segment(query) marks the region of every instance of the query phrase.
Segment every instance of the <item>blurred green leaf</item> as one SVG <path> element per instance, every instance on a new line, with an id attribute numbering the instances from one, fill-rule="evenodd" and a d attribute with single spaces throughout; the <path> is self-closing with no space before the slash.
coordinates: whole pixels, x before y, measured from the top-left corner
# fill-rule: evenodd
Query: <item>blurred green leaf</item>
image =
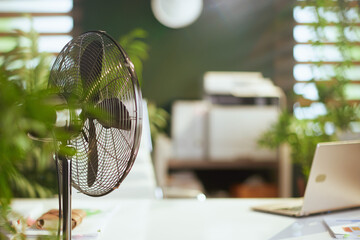
<path id="1" fill-rule="evenodd" d="M 136 74 L 137 75 L 140 86 L 141 86 L 143 78 L 142 76 L 143 66 L 143 62 L 148 59 L 149 55 L 148 56 L 149 46 L 144 40 L 147 36 L 147 32 L 142 29 L 138 28 L 131 31 L 125 35 L 119 38 L 119 43 L 124 49 L 128 55 L 130 59 L 134 65 Z"/>
<path id="2" fill-rule="evenodd" d="M 148 109 L 149 118 L 150 124 L 150 128 L 152 141 L 153 143 L 157 142 L 155 140 L 158 135 L 158 134 L 163 133 L 165 132 L 168 126 L 168 122 L 170 118 L 170 117 L 169 113 L 164 110 L 164 109 L 157 107 L 155 103 L 150 101 L 147 105 Z"/>
<path id="3" fill-rule="evenodd" d="M 54 163 L 52 157 L 53 145 L 34 141 L 29 138 L 27 134 L 30 132 L 35 132 L 41 134 L 49 134 L 54 110 L 46 103 L 46 97 L 48 93 L 46 89 L 50 68 L 50 63 L 53 56 L 49 54 L 39 52 L 37 43 L 38 35 L 33 29 L 29 32 L 16 31 L 17 35 L 16 40 L 16 47 L 10 51 L 0 56 L 0 113 L 1 115 L 0 122 L 0 198 L 2 203 L 9 202 L 12 197 L 48 197 L 54 194 L 57 186 L 56 181 L 56 173 Z M 28 45 L 21 45 L 25 41 Z"/>

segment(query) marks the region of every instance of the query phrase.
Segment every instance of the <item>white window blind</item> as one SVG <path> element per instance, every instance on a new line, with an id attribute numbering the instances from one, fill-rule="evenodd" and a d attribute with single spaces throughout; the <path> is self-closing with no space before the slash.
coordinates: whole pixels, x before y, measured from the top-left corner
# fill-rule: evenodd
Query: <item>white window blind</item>
<path id="1" fill-rule="evenodd" d="M 74 26 L 72 14 L 73 6 L 73 0 L 2 0 L 0 3 L 0 52 L 5 52 L 10 50 L 14 47 L 16 43 L 14 40 L 16 33 L 14 30 L 18 29 L 24 31 L 30 31 L 31 25 L 38 34 L 39 32 L 39 39 L 38 44 L 40 52 L 44 51 L 46 52 L 55 53 L 59 52 L 66 43 L 72 38 L 71 35 Z"/>
<path id="2" fill-rule="evenodd" d="M 348 81 L 344 90 L 346 100 L 351 104 L 356 103 L 360 103 L 360 11 L 358 1 L 339 1 L 328 0 L 319 5 L 316 0 L 312 1 L 302 1 L 298 0 L 296 5 L 293 10 L 293 16 L 296 24 L 293 30 L 293 36 L 296 43 L 293 49 L 293 54 L 295 61 L 295 65 L 293 69 L 293 74 L 296 81 L 294 87 L 294 91 L 299 97 L 294 107 L 294 113 L 297 118 L 304 119 L 311 119 L 317 116 L 326 114 L 326 108 L 323 104 L 319 102 L 319 94 L 315 84 L 321 83 L 328 84 L 333 84 L 340 76 Z M 339 75 L 339 66 L 346 66 L 341 68 L 341 74 Z"/>

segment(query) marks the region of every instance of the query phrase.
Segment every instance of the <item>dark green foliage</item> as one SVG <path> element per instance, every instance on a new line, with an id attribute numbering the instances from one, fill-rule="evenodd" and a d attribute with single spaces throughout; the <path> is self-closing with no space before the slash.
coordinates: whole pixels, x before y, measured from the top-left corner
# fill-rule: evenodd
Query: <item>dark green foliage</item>
<path id="1" fill-rule="evenodd" d="M 27 33 L 18 31 L 18 43 L 15 48 L 1 57 L 0 62 L 0 110 L 1 114 L 0 123 L 0 160 L 0 193 L 1 201 L 7 202 L 10 197 L 48 197 L 54 194 L 56 187 L 56 176 L 54 164 L 51 156 L 52 148 L 49 144 L 33 141 L 26 135 L 30 132 L 35 132 L 43 134 L 48 134 L 53 114 L 53 108 L 46 104 L 46 98 L 47 94 L 45 89 L 50 68 L 50 55 L 43 53 L 39 53 L 37 47 L 37 34 L 33 31 Z M 26 47 L 20 45 L 21 40 L 25 39 L 31 44 Z"/>
<path id="2" fill-rule="evenodd" d="M 135 67 L 135 71 L 137 75 L 140 84 L 141 86 L 142 81 L 143 61 L 147 60 L 149 56 L 148 55 L 149 47 L 147 43 L 142 40 L 146 38 L 147 36 L 147 32 L 142 29 L 138 28 L 133 30 L 127 34 L 119 38 L 119 43 L 125 50 Z"/>
<path id="3" fill-rule="evenodd" d="M 138 79 L 141 86 L 143 80 L 142 77 L 143 66 L 143 62 L 148 59 L 149 55 L 149 47 L 147 43 L 143 41 L 148 35 L 146 31 L 142 29 L 138 28 L 131 31 L 127 34 L 119 38 L 119 43 L 124 49 L 129 56 L 130 60 L 133 62 Z M 169 115 L 163 108 L 157 107 L 155 103 L 149 100 L 147 108 L 148 106 L 149 121 L 150 123 L 151 137 L 154 144 L 155 140 L 158 134 L 165 132 L 168 126 Z"/>

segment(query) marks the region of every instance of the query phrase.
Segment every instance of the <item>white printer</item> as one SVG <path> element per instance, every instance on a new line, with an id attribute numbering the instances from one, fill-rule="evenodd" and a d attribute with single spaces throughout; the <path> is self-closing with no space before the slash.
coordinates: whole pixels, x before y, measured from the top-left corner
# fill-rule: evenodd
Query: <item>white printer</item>
<path id="1" fill-rule="evenodd" d="M 204 99 L 201 101 L 178 101 L 174 103 L 172 113 L 172 135 L 174 151 L 174 158 L 184 160 L 238 161 L 243 159 L 255 161 L 273 161 L 277 160 L 277 152 L 261 148 L 257 144 L 260 135 L 268 129 L 278 118 L 280 111 L 280 107 L 285 100 L 282 90 L 274 85 L 271 80 L 264 78 L 261 73 L 253 72 L 206 72 L 204 75 Z"/>

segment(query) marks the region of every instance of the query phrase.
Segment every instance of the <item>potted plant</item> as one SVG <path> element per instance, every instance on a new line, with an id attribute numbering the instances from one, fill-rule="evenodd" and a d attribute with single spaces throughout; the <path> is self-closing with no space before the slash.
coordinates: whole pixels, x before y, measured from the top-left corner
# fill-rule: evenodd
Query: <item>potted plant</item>
<path id="1" fill-rule="evenodd" d="M 348 72 L 352 69 L 354 61 L 359 61 L 359 50 L 353 40 L 348 37 L 346 33 L 352 30 L 359 18 L 359 7 L 354 2 L 342 1 L 315 0 L 313 1 L 299 1 L 301 8 L 310 7 L 317 20 L 307 26 L 313 30 L 313 38 L 308 42 L 314 49 L 315 55 L 311 62 L 313 73 L 313 78 L 307 83 L 315 85 L 318 96 L 316 102 L 322 104 L 326 110 L 324 114 L 316 114 L 310 119 L 296 117 L 292 114 L 286 111 L 281 114 L 277 122 L 267 131 L 262 136 L 259 140 L 259 145 L 271 148 L 277 148 L 285 143 L 290 149 L 290 153 L 293 163 L 299 165 L 305 181 L 308 177 L 313 157 L 317 143 L 322 142 L 344 139 L 344 133 L 351 131 L 351 124 L 360 121 L 360 107 L 358 103 L 349 101 L 346 96 L 347 86 L 351 82 Z M 328 46 L 335 47 L 341 56 L 339 61 L 329 63 L 325 56 Z M 296 100 L 296 104 L 302 107 L 307 106 L 315 102 L 306 99 L 298 95 Z M 329 26 L 336 29 L 336 42 L 332 42 L 326 31 Z M 337 20 L 329 19 L 328 15 L 337 16 Z M 353 8 L 352 16 L 349 16 L 348 11 Z M 330 64 L 332 71 L 327 73 Z M 353 16 L 357 13 L 357 17 Z"/>

